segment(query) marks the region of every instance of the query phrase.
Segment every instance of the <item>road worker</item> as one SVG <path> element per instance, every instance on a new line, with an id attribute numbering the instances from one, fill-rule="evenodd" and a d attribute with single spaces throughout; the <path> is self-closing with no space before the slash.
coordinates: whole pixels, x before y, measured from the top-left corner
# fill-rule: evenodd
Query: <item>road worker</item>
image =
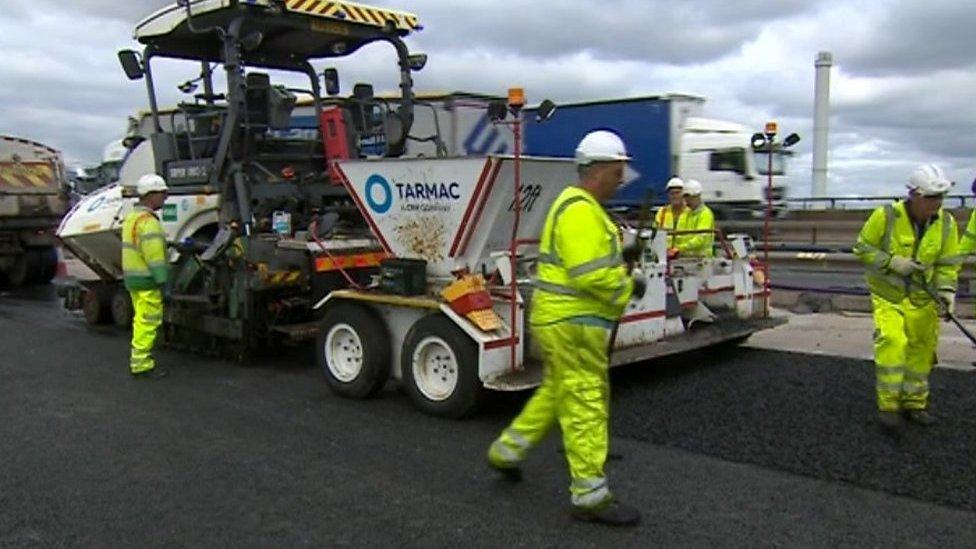
<path id="1" fill-rule="evenodd" d="M 544 380 L 524 408 L 487 451 L 489 465 L 510 480 L 521 480 L 520 462 L 557 422 L 561 430 L 571 478 L 572 515 L 575 519 L 615 525 L 632 525 L 639 522 L 640 512 L 616 500 L 610 492 L 604 466 L 608 452 L 609 404 L 608 347 L 611 331 L 631 297 L 642 298 L 647 284 L 638 271 L 631 275 L 624 261 L 633 261 L 641 255 L 637 245 L 622 247 L 619 229 L 600 204 L 612 197 L 622 180 L 628 156 L 623 141 L 612 131 L 601 130 L 588 133 L 580 142 L 574 154 L 580 177 L 579 183 L 562 191 L 549 209 L 540 242 L 540 255 L 530 318 L 533 340 L 539 346 L 544 364 Z"/>
<path id="2" fill-rule="evenodd" d="M 655 215 L 655 224 L 657 228 L 666 230 L 672 233 L 678 230 L 678 226 L 682 216 L 686 210 L 683 191 L 684 183 L 682 179 L 675 176 L 670 179 L 666 185 L 666 191 L 668 200 L 668 204 L 660 208 Z M 677 254 L 677 235 L 671 234 L 668 239 L 668 251 L 670 258 Z"/>
<path id="3" fill-rule="evenodd" d="M 702 202 L 702 185 L 696 180 L 689 180 L 684 182 L 683 193 L 685 204 L 685 209 L 679 220 L 678 231 L 704 231 L 681 235 L 678 235 L 676 247 L 680 256 L 689 257 L 713 257 L 714 235 L 715 223 L 713 211 Z"/>
<path id="4" fill-rule="evenodd" d="M 151 353 L 163 315 L 163 290 L 167 283 L 169 266 L 166 255 L 166 236 L 160 221 L 155 212 L 161 209 L 166 199 L 168 188 L 162 177 L 152 173 L 144 175 L 138 180 L 136 188 L 139 200 L 133 211 L 125 217 L 122 228 L 122 263 L 125 287 L 129 292 L 133 306 L 133 326 L 131 344 L 130 373 L 137 379 L 158 379 L 166 376 L 168 371 L 156 367 Z"/>
<path id="5" fill-rule="evenodd" d="M 909 199 L 878 208 L 871 215 L 860 233 L 853 251 L 866 267 L 866 280 L 871 294 L 875 331 L 874 352 L 876 368 L 876 389 L 880 425 L 887 429 L 899 428 L 905 418 L 914 423 L 929 425 L 936 420 L 928 411 L 929 397 L 928 378 L 934 363 L 940 329 L 938 319 L 941 312 L 953 312 L 960 260 L 956 224 L 952 216 L 942 209 L 943 198 L 952 185 L 938 166 L 927 164 L 919 167 L 909 176 Z M 925 285 L 938 294 L 941 304 L 931 298 Z"/>
<path id="6" fill-rule="evenodd" d="M 967 225 L 960 238 L 960 246 L 959 253 L 962 255 L 971 255 L 976 253 L 976 209 L 975 207 L 969 218 Z M 972 193 L 976 196 L 976 179 L 974 179 L 971 188 Z"/>

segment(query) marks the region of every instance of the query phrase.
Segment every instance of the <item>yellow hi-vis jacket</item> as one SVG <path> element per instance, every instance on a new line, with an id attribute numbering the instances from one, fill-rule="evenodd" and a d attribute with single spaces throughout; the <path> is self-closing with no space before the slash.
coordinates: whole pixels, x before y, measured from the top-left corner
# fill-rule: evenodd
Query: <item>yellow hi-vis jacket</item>
<path id="1" fill-rule="evenodd" d="M 936 289 L 955 291 L 962 256 L 958 255 L 958 236 L 954 218 L 942 209 L 930 220 L 921 235 L 916 235 L 916 230 L 903 200 L 876 209 L 862 228 L 853 252 L 866 266 L 866 280 L 871 293 L 893 303 L 900 303 L 907 296 L 914 304 L 923 304 L 932 300 L 918 283 L 912 284 L 905 278 L 887 268 L 893 256 L 913 258 L 924 266 L 922 273 L 915 276 Z"/>
<path id="2" fill-rule="evenodd" d="M 682 219 L 687 215 L 688 209 L 687 207 L 682 208 L 681 212 L 676 217 L 673 208 L 669 203 L 659 209 L 655 216 L 655 226 L 659 229 L 667 230 L 672 233 L 677 231 Z M 678 240 L 677 236 L 672 234 L 668 239 L 668 248 L 676 248 Z"/>
<path id="3" fill-rule="evenodd" d="M 965 229 L 960 239 L 959 253 L 963 255 L 973 254 L 976 250 L 976 209 L 974 209 L 968 221 Z"/>
<path id="4" fill-rule="evenodd" d="M 714 232 L 704 232 L 692 234 L 678 235 L 676 241 L 676 247 L 682 256 L 713 257 L 714 237 Z M 701 203 L 698 208 L 693 210 L 686 207 L 679 218 L 678 231 L 713 231 L 715 226 L 714 215 L 711 208 Z"/>
<path id="5" fill-rule="evenodd" d="M 563 190 L 549 209 L 540 242 L 540 253 L 529 321 L 534 325 L 545 325 L 570 319 L 609 325 L 618 320 L 633 291 L 633 283 L 623 263 L 621 236 L 617 226 L 594 197 L 582 188 L 571 186 Z"/>
<path id="6" fill-rule="evenodd" d="M 125 287 L 130 290 L 149 290 L 161 288 L 167 281 L 169 267 L 166 255 L 166 236 L 159 218 L 151 210 L 140 204 L 125 217 L 122 228 L 122 266 Z"/>

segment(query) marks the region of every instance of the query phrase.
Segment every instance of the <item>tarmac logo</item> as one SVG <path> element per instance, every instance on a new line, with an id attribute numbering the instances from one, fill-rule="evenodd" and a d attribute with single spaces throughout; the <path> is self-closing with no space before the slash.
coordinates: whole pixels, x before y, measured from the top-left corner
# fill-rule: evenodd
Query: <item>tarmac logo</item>
<path id="1" fill-rule="evenodd" d="M 393 200 L 393 193 L 392 188 L 387 180 L 382 176 L 378 174 L 373 174 L 367 179 L 364 191 L 365 199 L 369 207 L 378 214 L 384 214 L 390 210 Z"/>

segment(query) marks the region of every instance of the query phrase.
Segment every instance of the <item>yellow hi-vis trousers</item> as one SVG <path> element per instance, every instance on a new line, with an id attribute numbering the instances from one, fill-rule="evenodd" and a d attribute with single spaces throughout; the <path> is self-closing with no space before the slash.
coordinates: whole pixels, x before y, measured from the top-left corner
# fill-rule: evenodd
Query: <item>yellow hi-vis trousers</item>
<path id="1" fill-rule="evenodd" d="M 500 467 L 513 466 L 524 459 L 528 450 L 542 440 L 557 421 L 561 429 L 572 482 L 570 486 L 572 504 L 579 507 L 594 508 L 608 504 L 612 498 L 604 471 L 608 450 L 609 388 L 607 349 L 611 325 L 607 320 L 584 317 L 570 319 L 546 326 L 533 327 L 532 334 L 544 357 L 544 376 L 542 384 L 511 424 L 489 448 L 488 457 L 490 462 Z"/>
<path id="2" fill-rule="evenodd" d="M 927 409 L 929 393 L 928 379 L 935 360 L 939 331 L 939 318 L 935 303 L 929 300 L 920 306 L 914 304 L 907 298 L 896 304 L 877 296 L 872 296 L 873 315 L 875 324 L 874 352 L 876 368 L 878 409 L 882 411 L 917 410 Z"/>
<path id="3" fill-rule="evenodd" d="M 162 324 L 163 306 L 162 292 L 158 290 L 129 290 L 133 306 L 133 327 L 131 345 L 130 370 L 133 374 L 151 370 L 156 366 L 151 354 L 157 335 L 157 329 Z"/>

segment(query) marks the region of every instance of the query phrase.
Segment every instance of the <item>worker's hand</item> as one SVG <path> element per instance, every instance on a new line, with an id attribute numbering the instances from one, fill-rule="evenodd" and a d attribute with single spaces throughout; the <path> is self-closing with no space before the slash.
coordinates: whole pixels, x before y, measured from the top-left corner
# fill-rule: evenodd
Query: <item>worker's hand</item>
<path id="1" fill-rule="evenodd" d="M 637 300 L 642 299 L 646 292 L 647 286 L 646 277 L 643 272 L 638 269 L 634 269 L 631 274 L 633 282 L 633 286 L 632 299 Z"/>
<path id="2" fill-rule="evenodd" d="M 675 259 L 679 256 L 680 252 L 677 248 L 671 248 L 667 250 L 667 259 L 671 260 Z"/>
<path id="3" fill-rule="evenodd" d="M 946 316 L 954 315 L 955 311 L 955 302 L 956 294 L 954 290 L 945 289 L 938 292 L 939 297 L 942 301 L 946 312 Z"/>
<path id="4" fill-rule="evenodd" d="M 910 258 L 899 256 L 893 256 L 890 261 L 888 267 L 892 271 L 902 276 L 909 276 L 915 272 L 923 270 L 924 267 L 918 262 Z"/>
<path id="5" fill-rule="evenodd" d="M 637 243 L 633 243 L 623 248 L 622 252 L 622 256 L 625 264 L 631 265 L 637 263 L 641 256 L 644 248 Z"/>

